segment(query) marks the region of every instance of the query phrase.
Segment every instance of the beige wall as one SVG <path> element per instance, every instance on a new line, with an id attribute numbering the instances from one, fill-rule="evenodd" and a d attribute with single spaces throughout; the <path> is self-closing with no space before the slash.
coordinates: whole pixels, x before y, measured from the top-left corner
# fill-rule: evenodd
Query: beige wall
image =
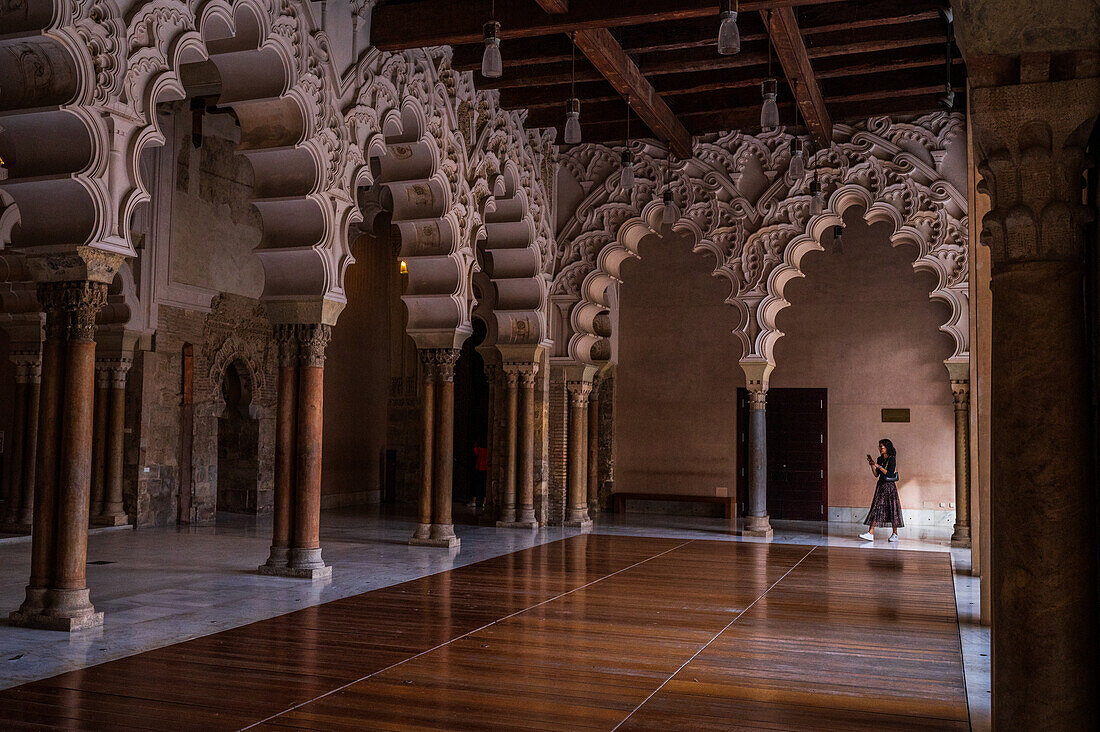
<path id="1" fill-rule="evenodd" d="M 786 334 L 777 344 L 772 386 L 828 388 L 829 394 L 829 506 L 867 506 L 874 486 L 863 456 L 873 451 L 880 436 L 892 439 L 900 452 L 901 499 L 905 509 L 953 510 L 953 400 L 943 362 L 953 351 L 950 337 L 938 329 L 947 317 L 946 306 L 930 301 L 931 275 L 913 272 L 914 249 L 891 247 L 884 224 L 871 229 L 853 209 L 848 215 L 843 254 L 811 253 L 801 262 L 807 278 L 790 283 L 786 294 L 792 305 L 779 315 L 778 325 Z M 729 291 L 725 280 L 712 277 L 713 258 L 691 252 L 686 241 L 670 242 L 653 237 L 642 243 L 642 260 L 625 264 L 618 316 L 618 360 L 615 399 L 616 491 L 713 495 L 716 486 L 736 486 L 736 392 L 745 379 L 737 364 L 741 349 L 731 332 L 737 322 L 733 308 L 723 302 Z M 882 424 L 881 408 L 909 407 L 913 420 L 908 424 Z"/>
<path id="2" fill-rule="evenodd" d="M 618 318 L 618 359 L 614 396 L 615 491 L 713 495 L 720 486 L 736 491 L 736 392 L 745 379 L 737 364 L 741 348 L 732 331 L 738 321 L 734 309 L 723 302 L 730 292 L 728 282 L 712 277 L 714 257 L 692 253 L 687 239 L 667 240 L 652 236 L 641 243 L 642 260 L 624 263 Z"/>
<path id="3" fill-rule="evenodd" d="M 952 510 L 954 498 L 954 429 L 953 402 L 944 361 L 953 352 L 952 338 L 938 329 L 947 318 L 947 306 L 929 301 L 928 294 L 935 284 L 932 275 L 914 272 L 915 248 L 890 246 L 888 225 L 867 226 L 857 209 L 847 211 L 842 254 L 833 254 L 830 235 L 825 236 L 827 251 L 811 253 L 801 262 L 806 278 L 789 283 L 785 295 L 792 306 L 781 312 L 776 323 L 785 334 L 774 349 L 777 365 L 771 380 L 772 387 L 825 387 L 829 393 L 829 506 L 867 506 L 874 491 L 864 455 L 874 453 L 879 438 L 890 438 L 899 452 L 899 492 L 904 509 Z M 881 423 L 882 408 L 910 408 L 911 423 Z"/>

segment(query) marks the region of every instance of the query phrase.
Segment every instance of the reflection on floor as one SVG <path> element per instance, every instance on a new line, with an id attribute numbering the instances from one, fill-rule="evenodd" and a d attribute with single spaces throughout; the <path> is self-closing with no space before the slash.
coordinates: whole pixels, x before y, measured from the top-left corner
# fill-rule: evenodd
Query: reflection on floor
<path id="1" fill-rule="evenodd" d="M 336 567 L 332 581 L 317 584 L 251 575 L 248 570 L 265 557 L 270 534 L 267 523 L 240 519 L 209 528 L 111 533 L 90 537 L 89 561 L 111 561 L 115 564 L 89 566 L 93 601 L 108 614 L 105 628 L 69 637 L 64 634 L 0 627 L 0 687 L 11 686 L 223 630 L 318 604 L 349 597 L 495 557 L 517 556 L 513 552 L 576 535 L 576 530 L 544 529 L 537 532 L 503 531 L 469 524 L 457 527 L 464 543 L 459 554 L 405 545 L 413 523 L 406 518 L 344 510 L 325 513 L 322 523 L 326 559 Z M 988 718 L 988 632 L 973 625 L 978 583 L 965 574 L 955 576 L 964 648 L 967 652 L 966 677 L 975 729 L 981 729 Z M 632 515 L 603 518 L 597 529 L 600 534 L 688 539 L 729 540 L 747 544 L 757 543 L 730 536 L 727 523 L 718 519 Z M 895 546 L 880 540 L 869 546 L 853 538 L 855 527 L 812 524 L 778 526 L 773 543 L 859 548 L 859 553 L 883 556 L 902 550 L 947 551 L 946 536 L 904 540 Z M 30 545 L 0 545 L 0 602 L 6 610 L 21 602 Z M 968 563 L 968 552 L 951 552 L 957 565 Z"/>

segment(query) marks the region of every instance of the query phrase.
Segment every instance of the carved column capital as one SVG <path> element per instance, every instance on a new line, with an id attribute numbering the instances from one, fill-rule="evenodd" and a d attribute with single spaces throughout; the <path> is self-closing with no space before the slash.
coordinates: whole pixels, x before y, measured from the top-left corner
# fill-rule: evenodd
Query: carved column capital
<path id="1" fill-rule="evenodd" d="M 955 410 L 958 411 L 967 411 L 969 408 L 970 386 L 968 380 L 951 380 L 951 387 Z"/>
<path id="2" fill-rule="evenodd" d="M 989 245 L 994 266 L 1031 261 L 1082 261 L 1084 250 L 1084 224 L 1092 219 L 1092 210 L 1082 202 L 1085 149 L 1100 107 L 1100 78 L 973 89 L 970 99 L 975 143 L 979 157 L 978 168 L 982 178 L 978 189 L 990 196 L 991 209 L 983 219 L 982 243 Z"/>
<path id="3" fill-rule="evenodd" d="M 448 348 L 434 348 L 430 349 L 421 349 L 420 358 L 438 381 L 449 382 L 454 381 L 454 371 L 455 365 L 461 353 L 460 349 Z"/>
<path id="4" fill-rule="evenodd" d="M 511 384 L 515 378 L 524 388 L 533 388 L 538 370 L 539 366 L 538 362 L 505 362 L 503 368 Z"/>
<path id="5" fill-rule="evenodd" d="M 299 351 L 297 333 L 297 326 L 290 324 L 276 324 L 274 330 L 274 334 L 278 351 L 278 365 L 282 368 L 296 366 Z"/>
<path id="6" fill-rule="evenodd" d="M 40 352 L 31 352 L 17 351 L 10 354 L 10 359 L 15 366 L 15 381 L 22 384 L 29 383 L 39 383 L 41 372 L 41 356 Z"/>
<path id="7" fill-rule="evenodd" d="M 107 284 L 82 279 L 81 281 L 39 282 L 37 289 L 38 299 L 47 315 L 46 324 L 46 334 L 48 338 L 82 341 L 94 341 L 97 315 L 107 302 Z"/>
<path id="8" fill-rule="evenodd" d="M 591 382 L 585 381 L 566 381 L 566 387 L 570 395 L 573 405 L 580 407 L 586 405 L 593 386 Z"/>
<path id="9" fill-rule="evenodd" d="M 764 411 L 766 408 L 766 401 L 767 391 L 763 389 L 758 390 L 749 390 L 749 406 L 751 410 L 755 410 Z"/>
<path id="10" fill-rule="evenodd" d="M 313 323 L 297 325 L 298 354 L 300 366 L 323 368 L 325 360 L 325 351 L 331 338 L 331 326 L 324 324 Z"/>

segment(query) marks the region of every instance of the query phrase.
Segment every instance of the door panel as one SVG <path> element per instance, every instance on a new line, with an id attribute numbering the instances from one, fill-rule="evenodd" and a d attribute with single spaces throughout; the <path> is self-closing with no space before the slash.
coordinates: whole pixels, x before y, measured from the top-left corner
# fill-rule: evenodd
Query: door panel
<path id="1" fill-rule="evenodd" d="M 828 504 L 827 493 L 827 389 L 784 388 L 768 390 L 767 406 L 768 497 L 767 504 L 769 515 L 774 519 L 805 520 L 824 520 Z M 738 425 L 739 501 L 743 511 L 747 501 L 748 392 L 739 388 L 738 401 L 739 411 Z"/>

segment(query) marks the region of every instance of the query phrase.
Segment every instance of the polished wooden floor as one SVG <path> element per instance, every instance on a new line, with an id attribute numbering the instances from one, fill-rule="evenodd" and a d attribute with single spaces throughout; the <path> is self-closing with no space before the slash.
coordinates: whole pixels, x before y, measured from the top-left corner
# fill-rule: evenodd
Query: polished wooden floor
<path id="1" fill-rule="evenodd" d="M 948 555 L 935 553 L 588 535 L 580 536 L 0 692 L 0 729 L 55 727 L 79 729 L 281 729 L 342 730 L 473 729 L 914 729 L 969 729 L 960 643 Z"/>

